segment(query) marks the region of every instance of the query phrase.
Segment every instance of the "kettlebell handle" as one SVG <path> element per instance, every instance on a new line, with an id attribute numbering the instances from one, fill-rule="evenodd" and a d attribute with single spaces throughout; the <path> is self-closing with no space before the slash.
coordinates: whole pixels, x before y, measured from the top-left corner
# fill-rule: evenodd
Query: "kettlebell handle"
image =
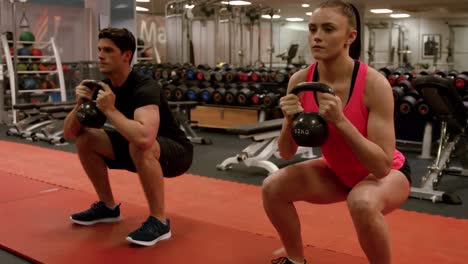
<path id="1" fill-rule="evenodd" d="M 318 82 L 301 82 L 295 86 L 291 89 L 290 93 L 297 95 L 302 92 L 305 91 L 316 91 L 324 93 L 328 93 L 334 95 L 336 95 L 335 94 L 332 88 L 325 84 Z"/>
<path id="2" fill-rule="evenodd" d="M 94 99 L 90 101 L 94 101 L 96 99 L 98 91 L 103 89 L 103 87 L 96 81 L 90 81 L 88 82 L 84 82 L 86 83 L 82 84 L 91 90 L 95 90 L 93 92 L 93 96 L 91 97 Z"/>

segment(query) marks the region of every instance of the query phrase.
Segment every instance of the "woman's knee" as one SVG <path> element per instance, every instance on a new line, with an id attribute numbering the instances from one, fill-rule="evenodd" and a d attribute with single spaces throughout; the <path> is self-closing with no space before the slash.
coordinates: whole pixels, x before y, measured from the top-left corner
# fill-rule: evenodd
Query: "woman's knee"
<path id="1" fill-rule="evenodd" d="M 264 198 L 269 199 L 273 198 L 278 199 L 276 198 L 281 198 L 281 185 L 279 179 L 280 175 L 278 175 L 282 172 L 278 171 L 270 175 L 266 178 L 263 180 L 262 187 L 262 194 Z"/>
<path id="2" fill-rule="evenodd" d="M 373 196 L 368 192 L 360 190 L 361 191 L 356 191 L 352 190 L 349 194 L 347 198 L 347 202 L 348 208 L 353 219 L 360 219 L 375 214 L 379 212 L 379 205 L 378 198 Z"/>

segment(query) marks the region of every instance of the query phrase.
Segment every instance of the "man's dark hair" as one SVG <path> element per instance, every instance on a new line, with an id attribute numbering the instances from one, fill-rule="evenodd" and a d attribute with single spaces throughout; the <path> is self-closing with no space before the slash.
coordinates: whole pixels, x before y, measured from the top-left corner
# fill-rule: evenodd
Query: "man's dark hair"
<path id="1" fill-rule="evenodd" d="M 134 36 L 130 31 L 125 28 L 104 28 L 106 29 L 102 29 L 99 33 L 99 39 L 109 39 L 122 51 L 120 52 L 131 51 L 132 55 L 129 63 L 131 64 L 136 48 L 136 41 Z"/>

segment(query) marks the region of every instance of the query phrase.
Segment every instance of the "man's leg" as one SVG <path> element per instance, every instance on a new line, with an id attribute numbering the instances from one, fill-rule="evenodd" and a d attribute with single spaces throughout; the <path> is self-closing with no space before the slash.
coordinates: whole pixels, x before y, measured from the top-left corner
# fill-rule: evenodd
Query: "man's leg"
<path id="1" fill-rule="evenodd" d="M 108 175 L 107 166 L 104 159 L 114 160 L 114 154 L 111 141 L 107 133 L 102 130 L 96 129 L 86 129 L 76 140 L 76 145 L 79 158 L 84 169 L 95 189 L 100 200 L 95 203 L 87 210 L 77 213 L 71 215 L 70 218 L 74 223 L 84 225 L 91 225 L 102 222 L 115 222 L 120 220 L 120 210 L 119 206 L 115 206 L 113 195 L 110 187 Z"/>
<path id="2" fill-rule="evenodd" d="M 371 175 L 354 187 L 347 198 L 347 202 L 349 209 L 358 237 L 361 246 L 371 264 L 391 264 L 391 256 L 390 237 L 387 225 L 383 216 L 398 208 L 408 198 L 410 191 L 410 186 L 408 180 L 404 174 L 396 170 L 392 170 L 389 175 L 380 180 Z"/>
<path id="3" fill-rule="evenodd" d="M 144 151 L 131 144 L 129 147 L 131 156 L 139 176 L 149 207 L 150 215 L 165 223 L 166 219 L 164 208 L 164 179 L 162 169 L 159 160 L 161 151 L 158 141 L 156 141 L 151 149 Z"/>
<path id="4" fill-rule="evenodd" d="M 107 206 L 111 208 L 115 206 L 115 202 L 113 196 L 109 181 L 107 166 L 103 158 L 113 160 L 115 159 L 111 142 L 107 134 L 101 129 L 85 129 L 83 133 L 76 138 L 76 147 L 80 161 L 88 177 L 91 181 L 96 191 L 100 201 L 104 202 Z"/>

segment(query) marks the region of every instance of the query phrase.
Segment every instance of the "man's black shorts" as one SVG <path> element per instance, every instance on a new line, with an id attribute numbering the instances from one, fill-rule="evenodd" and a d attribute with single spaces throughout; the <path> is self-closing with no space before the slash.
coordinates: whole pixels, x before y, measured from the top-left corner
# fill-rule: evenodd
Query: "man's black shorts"
<path id="1" fill-rule="evenodd" d="M 178 176 L 186 172 L 190 168 L 193 157 L 193 146 L 189 143 L 180 143 L 166 137 L 157 137 L 161 152 L 159 161 L 161 165 L 164 177 L 173 177 Z M 115 160 L 110 160 L 106 159 L 105 162 L 110 169 L 123 169 L 134 172 L 137 172 L 129 152 L 129 142 L 121 134 L 114 130 L 110 129 L 105 129 L 106 134 L 109 136 L 113 149 Z"/>

